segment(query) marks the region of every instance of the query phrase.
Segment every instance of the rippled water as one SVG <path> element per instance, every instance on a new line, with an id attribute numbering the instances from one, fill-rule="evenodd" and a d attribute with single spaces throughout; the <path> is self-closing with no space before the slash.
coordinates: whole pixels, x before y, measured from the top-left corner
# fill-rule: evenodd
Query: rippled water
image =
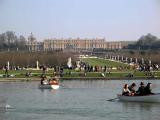
<path id="1" fill-rule="evenodd" d="M 61 88 L 58 90 L 42 90 L 38 89 L 38 82 L 0 82 L 0 104 L 5 103 L 7 108 L 0 107 L 0 120 L 128 120 L 132 119 L 137 120 L 160 120 L 160 103 L 137 103 L 133 102 L 107 101 L 109 99 L 115 98 L 117 93 L 120 93 L 122 87 L 124 83 L 132 83 L 133 81 L 121 81 L 115 80 L 111 81 L 99 80 L 85 80 L 81 81 L 75 80 L 68 80 L 64 81 L 61 81 Z M 153 91 L 157 92 L 160 91 L 160 81 L 156 80 L 151 81 L 153 84 Z M 134 81 L 139 85 L 140 81 Z M 146 83 L 149 81 L 143 81 Z"/>

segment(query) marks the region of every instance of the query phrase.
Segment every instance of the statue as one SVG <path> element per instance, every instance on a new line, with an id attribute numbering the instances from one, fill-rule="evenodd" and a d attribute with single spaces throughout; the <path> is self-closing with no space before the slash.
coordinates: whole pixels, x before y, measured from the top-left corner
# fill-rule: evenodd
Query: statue
<path id="1" fill-rule="evenodd" d="M 69 69 L 72 68 L 71 56 L 70 58 L 69 56 L 68 60 L 67 65 Z"/>

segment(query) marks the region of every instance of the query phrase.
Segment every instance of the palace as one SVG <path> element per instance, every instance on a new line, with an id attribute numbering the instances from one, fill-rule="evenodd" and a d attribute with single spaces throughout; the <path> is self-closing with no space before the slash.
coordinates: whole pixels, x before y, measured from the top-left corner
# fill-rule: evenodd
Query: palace
<path id="1" fill-rule="evenodd" d="M 106 43 L 105 38 L 88 39 L 82 39 L 78 38 L 74 39 L 70 38 L 71 39 L 50 39 L 44 40 L 44 49 L 45 51 L 58 50 L 66 50 L 70 49 L 75 50 L 85 50 L 102 49 L 122 49 L 122 46 L 120 42 L 107 42 Z"/>
<path id="2" fill-rule="evenodd" d="M 37 42 L 37 40 L 33 37 L 32 33 L 28 38 L 28 47 L 29 51 L 46 51 L 63 50 L 61 51 L 66 50 L 78 51 L 85 50 L 90 50 L 99 49 L 108 50 L 121 49 L 129 44 L 129 42 L 120 41 L 108 42 L 104 39 L 106 38 L 100 38 L 86 39 L 76 38 L 60 39 L 55 38 L 53 39 L 46 39 L 42 42 Z"/>

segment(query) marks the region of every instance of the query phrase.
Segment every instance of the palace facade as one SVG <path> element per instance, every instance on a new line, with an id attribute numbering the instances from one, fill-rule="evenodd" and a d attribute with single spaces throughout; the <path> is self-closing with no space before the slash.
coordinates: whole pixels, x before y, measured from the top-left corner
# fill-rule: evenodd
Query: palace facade
<path id="1" fill-rule="evenodd" d="M 81 38 L 74 39 L 70 38 L 72 39 L 50 39 L 44 40 L 44 49 L 45 51 L 58 50 L 65 50 L 69 49 L 76 50 L 85 50 L 102 49 L 122 49 L 122 45 L 121 42 L 107 42 L 106 43 L 105 38 L 88 39 L 79 39 Z"/>
<path id="2" fill-rule="evenodd" d="M 62 50 L 70 50 L 75 51 L 86 50 L 103 49 L 107 50 L 121 49 L 126 46 L 128 45 L 126 41 L 124 45 L 124 41 L 122 41 L 106 42 L 105 38 L 101 38 L 87 39 L 76 38 L 60 39 L 55 38 L 53 39 L 46 39 L 42 42 L 37 42 L 37 40 L 33 37 L 32 33 L 28 38 L 28 47 L 29 51 L 47 51 Z"/>

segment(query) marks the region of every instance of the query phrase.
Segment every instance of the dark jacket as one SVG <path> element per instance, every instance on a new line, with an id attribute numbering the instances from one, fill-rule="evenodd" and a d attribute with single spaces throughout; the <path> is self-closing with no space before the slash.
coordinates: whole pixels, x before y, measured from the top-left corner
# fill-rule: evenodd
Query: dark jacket
<path id="1" fill-rule="evenodd" d="M 145 94 L 144 92 L 145 95 L 154 94 L 151 92 L 151 88 L 148 86 L 146 86 L 144 90 Z"/>
<path id="2" fill-rule="evenodd" d="M 145 95 L 145 87 L 144 86 L 140 86 L 137 92 L 136 91 L 137 95 Z"/>

